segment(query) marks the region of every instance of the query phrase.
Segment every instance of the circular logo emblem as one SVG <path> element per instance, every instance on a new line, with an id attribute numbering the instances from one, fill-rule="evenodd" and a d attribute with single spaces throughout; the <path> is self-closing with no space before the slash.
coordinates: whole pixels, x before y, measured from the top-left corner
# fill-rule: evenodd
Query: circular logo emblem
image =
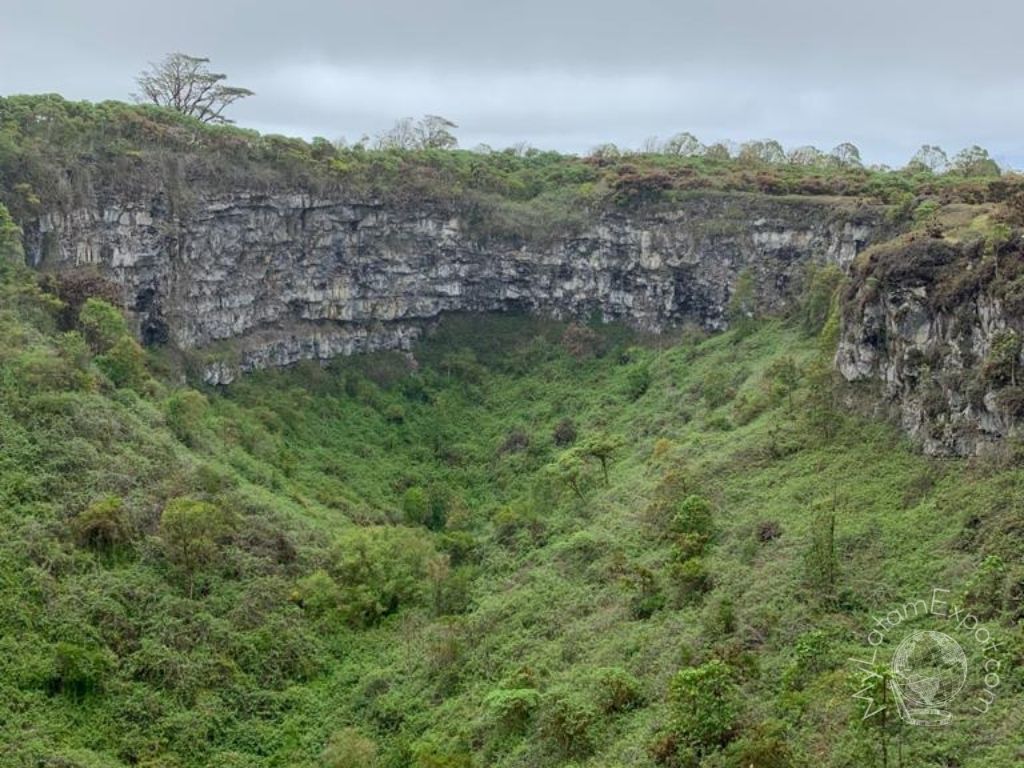
<path id="1" fill-rule="evenodd" d="M 892 659 L 890 684 L 896 703 L 906 722 L 923 725 L 940 725 L 948 723 L 953 715 L 943 707 L 950 704 L 963 689 L 967 679 L 968 669 L 966 654 L 958 642 L 945 633 L 934 631 L 916 631 L 904 638 L 897 648 Z"/>

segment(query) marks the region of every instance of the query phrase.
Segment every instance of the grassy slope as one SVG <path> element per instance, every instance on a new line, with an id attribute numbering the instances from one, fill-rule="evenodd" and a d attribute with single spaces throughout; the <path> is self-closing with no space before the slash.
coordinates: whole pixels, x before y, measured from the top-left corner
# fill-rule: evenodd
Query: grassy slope
<path id="1" fill-rule="evenodd" d="M 666 690 L 676 671 L 719 656 L 737 670 L 741 704 L 732 747 L 707 756 L 704 765 L 777 764 L 867 765 L 878 761 L 877 740 L 858 725 L 845 658 L 862 653 L 870 615 L 943 586 L 962 593 L 986 553 L 1020 563 L 1023 472 L 1012 468 L 932 462 L 916 454 L 888 427 L 837 416 L 829 439 L 807 418 L 817 341 L 778 321 L 749 332 L 635 348 L 614 328 L 605 332 L 601 357 L 571 358 L 558 343 L 563 326 L 525 318 L 451 318 L 417 353 L 420 370 L 409 375 L 399 357 L 377 356 L 254 376 L 198 406 L 190 419 L 174 419 L 171 402 L 183 392 L 155 379 L 118 389 L 54 327 L 52 304 L 22 271 L 5 268 L 0 316 L 0 581 L 0 765 L 286 766 L 368 764 L 350 756 L 374 743 L 380 764 L 430 766 L 653 765 L 650 749 L 672 725 Z M 907 765 L 1019 765 L 1024 692 L 1020 633 L 1006 613 L 992 619 L 1010 641 L 999 703 L 987 716 L 949 729 L 909 732 L 904 750 Z M 169 499 L 203 499 L 236 515 L 237 523 L 198 574 L 192 599 L 158 522 Z M 663 504 L 698 492 L 712 501 L 716 534 L 703 560 L 714 589 L 698 595 L 676 584 Z M 552 477 L 554 426 L 566 416 L 575 421 L 581 442 L 600 433 L 622 437 L 605 486 L 593 461 L 586 466 L 581 499 Z M 379 558 L 365 579 L 343 563 L 363 545 L 353 522 L 390 540 L 401 528 L 408 487 L 422 488 L 448 516 L 445 532 L 418 527 Z M 840 575 L 834 602 L 807 581 L 805 562 L 821 510 L 836 509 Z M 420 541 L 427 545 L 396 608 L 366 627 L 345 617 L 362 593 L 342 589 L 403 580 L 395 570 Z M 111 493 L 123 500 L 125 540 L 107 552 L 82 538 L 79 521 L 90 504 Z M 490 693 L 510 689 L 536 688 L 540 699 L 521 724 L 501 720 Z M 606 667 L 636 679 L 630 707 L 606 714 L 598 707 Z M 790 357 L 802 373 L 795 393 L 770 396 L 772 362 Z M 637 579 L 653 578 L 656 610 L 638 610 Z M 579 727 L 568 745 L 556 714 L 565 700 Z M 528 446 L 501 450 L 516 429 L 528 436 Z M 766 521 L 782 533 L 765 543 L 757 535 Z M 432 551 L 448 551 L 452 568 L 440 570 Z M 333 733 L 337 749 L 322 754 Z"/>

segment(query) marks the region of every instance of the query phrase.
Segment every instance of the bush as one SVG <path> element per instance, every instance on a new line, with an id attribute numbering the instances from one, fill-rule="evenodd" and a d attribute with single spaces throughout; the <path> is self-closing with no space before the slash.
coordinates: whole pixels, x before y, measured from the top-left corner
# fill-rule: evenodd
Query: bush
<path id="1" fill-rule="evenodd" d="M 731 385 L 731 375 L 726 371 L 719 368 L 706 374 L 702 380 L 701 389 L 702 396 L 708 408 L 713 409 L 726 404 L 735 396 L 735 391 Z"/>
<path id="2" fill-rule="evenodd" d="M 8 209 L 0 202 L 0 259 L 19 259 L 21 255 L 21 241 L 22 235 L 21 230 L 10 215 Z"/>
<path id="3" fill-rule="evenodd" d="M 235 528 L 234 517 L 221 508 L 207 502 L 186 498 L 177 498 L 168 503 L 161 514 L 160 533 L 168 559 L 184 572 L 187 578 L 189 597 L 193 597 L 195 576 L 199 570 L 212 564 L 217 558 L 221 546 Z"/>
<path id="4" fill-rule="evenodd" d="M 629 400 L 636 401 L 645 394 L 648 390 L 652 381 L 652 375 L 649 367 L 643 365 L 631 368 L 627 373 L 626 380 L 626 394 Z"/>
<path id="5" fill-rule="evenodd" d="M 992 385 L 1002 386 L 1009 385 L 1016 386 L 1019 361 L 1022 349 L 1022 342 L 1020 337 L 1014 330 L 1005 330 L 997 333 L 993 336 L 989 353 L 983 364 L 982 373 L 985 381 Z"/>
<path id="6" fill-rule="evenodd" d="M 680 601 L 684 603 L 697 599 L 712 588 L 712 580 L 705 567 L 702 559 L 698 557 L 693 557 L 684 561 L 674 563 L 671 568 L 672 579 L 677 588 Z"/>
<path id="7" fill-rule="evenodd" d="M 970 579 L 966 591 L 965 600 L 968 606 L 979 618 L 984 620 L 994 618 L 1001 614 L 1003 606 L 1007 573 L 1007 567 L 1002 558 L 996 555 L 989 555 L 984 559 Z"/>
<path id="8" fill-rule="evenodd" d="M 533 508 L 520 504 L 501 507 L 494 515 L 492 521 L 494 526 L 496 539 L 505 546 L 516 546 L 525 535 L 529 544 L 537 545 L 544 539 L 546 528 L 544 522 Z"/>
<path id="9" fill-rule="evenodd" d="M 49 291 L 54 292 L 64 305 L 58 317 L 60 327 L 65 330 L 73 328 L 82 308 L 89 299 L 94 298 L 115 306 L 119 302 L 120 290 L 117 285 L 94 272 L 76 269 L 75 271 L 69 271 L 46 276 L 43 286 Z"/>
<path id="10" fill-rule="evenodd" d="M 656 612 L 664 607 L 666 601 L 654 573 L 644 567 L 638 566 L 624 579 L 631 589 L 629 604 L 631 617 L 636 620 L 644 620 L 649 618 Z"/>
<path id="11" fill-rule="evenodd" d="M 430 510 L 428 497 L 426 491 L 417 485 L 407 489 L 402 497 L 401 504 L 403 515 L 407 524 L 417 526 L 426 525 L 429 519 Z"/>
<path id="12" fill-rule="evenodd" d="M 759 542 L 764 543 L 774 541 L 782 535 L 782 527 L 779 522 L 772 520 L 764 520 L 757 523 L 757 538 Z"/>
<path id="13" fill-rule="evenodd" d="M 701 754 L 705 754 L 724 745 L 732 733 L 737 719 L 738 709 L 737 701 L 738 693 L 733 670 L 721 660 L 712 660 L 702 665 L 679 671 L 670 683 L 669 692 L 669 703 L 673 729 L 683 743 L 691 747 Z"/>
<path id="14" fill-rule="evenodd" d="M 671 524 L 673 533 L 680 535 L 688 534 L 698 536 L 710 541 L 713 531 L 713 521 L 711 504 L 706 498 L 692 494 L 684 499 L 677 507 Z"/>
<path id="15" fill-rule="evenodd" d="M 372 625 L 404 606 L 420 602 L 425 594 L 427 579 L 427 563 L 434 555 L 433 548 L 420 532 L 409 528 L 379 526 L 348 531 L 337 540 L 333 569 L 340 588 L 341 602 L 346 619 L 352 624 L 358 626 Z"/>
<path id="16" fill-rule="evenodd" d="M 779 722 L 760 723 L 749 732 L 743 734 L 735 741 L 728 745 L 725 755 L 727 765 L 731 768 L 789 768 L 794 764 L 792 752 L 787 739 L 787 724 Z"/>
<path id="17" fill-rule="evenodd" d="M 293 594 L 293 601 L 297 602 L 306 612 L 313 616 L 321 617 L 330 615 L 341 609 L 341 592 L 337 584 L 326 571 L 320 569 L 299 581 Z"/>
<path id="18" fill-rule="evenodd" d="M 29 396 L 44 392 L 66 392 L 87 390 L 91 388 L 91 382 L 88 376 L 62 356 L 55 355 L 48 349 L 31 349 L 18 355 L 8 367 L 10 381 L 22 395 Z"/>
<path id="19" fill-rule="evenodd" d="M 320 765 L 324 768 L 374 768 L 379 765 L 376 745 L 372 740 L 363 735 L 357 728 L 345 728 L 332 734 L 320 757 Z"/>
<path id="20" fill-rule="evenodd" d="M 79 313 L 78 320 L 79 328 L 94 351 L 99 354 L 107 352 L 119 341 L 129 335 L 128 329 L 121 311 L 104 300 L 95 298 L 88 298 Z"/>
<path id="21" fill-rule="evenodd" d="M 113 345 L 106 353 L 96 358 L 96 364 L 117 388 L 129 388 L 139 390 L 148 377 L 145 362 L 145 353 L 138 343 L 132 338 L 125 336 L 118 340 Z"/>
<path id="22" fill-rule="evenodd" d="M 565 758 L 583 758 L 590 754 L 594 747 L 595 729 L 600 719 L 599 711 L 589 700 L 578 693 L 561 687 L 548 693 L 543 697 L 539 723 L 540 733 L 556 750 L 559 755 Z"/>
<path id="23" fill-rule="evenodd" d="M 187 389 L 173 393 L 167 400 L 165 404 L 165 413 L 168 426 L 176 437 L 186 445 L 194 446 L 198 444 L 204 418 L 208 410 L 209 404 L 207 398 L 196 390 Z"/>
<path id="24" fill-rule="evenodd" d="M 106 676 L 112 672 L 115 666 L 113 654 L 105 648 L 87 647 L 67 642 L 59 642 L 54 649 L 53 673 L 48 683 L 50 692 L 68 695 L 78 700 L 101 690 Z"/>
<path id="25" fill-rule="evenodd" d="M 597 356 L 600 350 L 600 336 L 593 330 L 577 323 L 571 323 L 562 334 L 561 343 L 564 350 L 577 360 L 581 360 Z"/>
<path id="26" fill-rule="evenodd" d="M 132 532 L 121 498 L 110 495 L 93 502 L 73 520 L 72 525 L 76 539 L 80 545 L 108 555 L 130 542 L 132 538 Z"/>
<path id="27" fill-rule="evenodd" d="M 511 454 L 520 452 L 527 449 L 530 444 L 530 439 L 528 434 L 521 427 L 516 427 L 509 432 L 498 451 L 499 455 Z"/>
<path id="28" fill-rule="evenodd" d="M 1001 389 L 997 392 L 995 398 L 996 404 L 1000 411 L 1004 413 L 1012 419 L 1017 420 L 1024 418 L 1024 387 L 1018 386 L 1009 386 Z"/>
<path id="29" fill-rule="evenodd" d="M 533 688 L 499 688 L 489 692 L 483 701 L 491 719 L 497 724 L 502 733 L 523 733 L 525 729 L 540 704 L 541 697 L 539 692 Z"/>
<path id="30" fill-rule="evenodd" d="M 636 677 L 621 668 L 615 667 L 596 669 L 594 676 L 597 704 L 605 714 L 620 713 L 634 708 L 642 704 L 642 696 L 640 690 L 640 684 Z"/>
<path id="31" fill-rule="evenodd" d="M 577 437 L 577 430 L 574 421 L 567 417 L 563 417 L 556 425 L 551 436 L 556 446 L 565 447 L 574 443 Z"/>

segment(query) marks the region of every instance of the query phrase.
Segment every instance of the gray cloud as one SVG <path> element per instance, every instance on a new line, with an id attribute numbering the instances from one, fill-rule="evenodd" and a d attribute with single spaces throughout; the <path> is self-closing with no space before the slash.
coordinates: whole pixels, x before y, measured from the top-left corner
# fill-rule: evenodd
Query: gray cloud
<path id="1" fill-rule="evenodd" d="M 938 143 L 950 150 L 979 141 L 1006 163 L 1024 167 L 1024 77 L 1018 64 L 1024 5 L 1014 0 L 925 0 L 838 2 L 823 0 L 637 0 L 627 3 L 598 0 L 522 0 L 516 3 L 488 3 L 483 0 L 374 0 L 297 0 L 273 5 L 239 0 L 186 0 L 157 4 L 111 0 L 2 0 L 0 15 L 0 93 L 57 91 L 74 98 L 125 98 L 133 88 L 133 75 L 149 61 L 172 49 L 207 55 L 237 83 L 255 89 L 257 96 L 237 106 L 233 114 L 242 125 L 289 134 L 357 137 L 377 133 L 400 116 L 439 112 L 459 122 L 461 143 L 505 146 L 519 141 L 570 151 L 584 151 L 603 140 L 635 146 L 646 137 L 689 130 L 706 140 L 776 137 L 787 145 L 811 143 L 826 147 L 847 139 L 859 144 L 868 160 L 901 164 L 921 143 Z"/>

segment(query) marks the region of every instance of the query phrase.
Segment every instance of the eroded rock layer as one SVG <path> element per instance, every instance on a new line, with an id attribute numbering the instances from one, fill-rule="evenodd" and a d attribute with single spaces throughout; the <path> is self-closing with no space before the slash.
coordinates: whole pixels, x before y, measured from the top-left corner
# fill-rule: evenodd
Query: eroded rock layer
<path id="1" fill-rule="evenodd" d="M 147 199 L 119 199 L 44 216 L 26 231 L 27 256 L 40 268 L 64 269 L 91 265 L 122 287 L 125 305 L 135 313 L 141 338 L 148 343 L 172 342 L 185 349 L 209 349 L 208 381 L 224 383 L 242 371 L 375 349 L 407 349 L 428 321 L 447 311 L 520 311 L 624 321 L 654 332 L 689 321 L 713 330 L 724 327 L 729 299 L 741 273 L 751 274 L 760 306 L 774 311 L 791 301 L 808 262 L 848 263 L 869 243 L 881 224 L 879 210 L 819 199 L 716 194 L 699 195 L 666 211 L 594 214 L 590 223 L 541 238 L 478 236 L 457 212 L 316 199 L 305 194 L 209 194 L 195 191 L 187 212 L 174 211 L 158 193 Z"/>

